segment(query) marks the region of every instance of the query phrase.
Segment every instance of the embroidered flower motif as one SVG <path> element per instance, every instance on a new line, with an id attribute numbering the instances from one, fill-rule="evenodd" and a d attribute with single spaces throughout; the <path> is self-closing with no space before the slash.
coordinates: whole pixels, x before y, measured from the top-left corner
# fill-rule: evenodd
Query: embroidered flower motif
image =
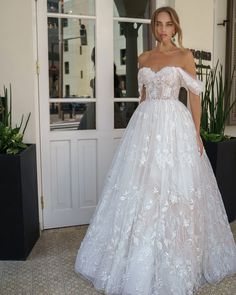
<path id="1" fill-rule="evenodd" d="M 132 295 L 163 294 L 192 294 L 195 289 L 203 283 L 203 274 L 212 282 L 221 280 L 225 275 L 235 273 L 236 255 L 235 243 L 231 232 L 218 188 L 206 154 L 200 158 L 197 152 L 196 133 L 191 114 L 183 104 L 178 101 L 179 88 L 182 84 L 193 92 L 201 91 L 201 84 L 185 73 L 180 68 L 166 67 L 161 72 L 155 73 L 148 68 L 140 70 L 138 80 L 140 90 L 145 84 L 147 97 L 145 102 L 140 104 L 129 123 L 115 157 L 103 192 L 85 237 L 80 247 L 76 262 L 76 270 L 95 282 L 98 289 L 103 290 L 108 294 L 128 294 Z"/>

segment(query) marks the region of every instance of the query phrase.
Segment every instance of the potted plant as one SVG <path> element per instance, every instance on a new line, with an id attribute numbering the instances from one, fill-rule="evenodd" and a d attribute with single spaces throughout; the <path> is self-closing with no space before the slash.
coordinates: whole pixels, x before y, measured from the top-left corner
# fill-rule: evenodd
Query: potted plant
<path id="1" fill-rule="evenodd" d="M 12 127 L 12 96 L 11 87 L 8 95 L 8 89 L 4 87 L 4 94 L 0 98 L 0 177 L 1 181 L 0 190 L 0 197 L 1 201 L 0 212 L 0 222 L 1 226 L 0 235 L 0 260 L 25 260 L 33 247 L 39 236 L 39 222 L 38 205 L 37 182 L 36 155 L 36 148 L 34 144 L 24 144 L 23 139 L 30 117 L 30 113 L 23 125 L 24 117 L 23 115 L 19 126 Z"/>
<path id="2" fill-rule="evenodd" d="M 229 81 L 224 81 L 223 76 L 223 67 L 217 61 L 216 68 L 207 71 L 205 81 L 205 88 L 201 98 L 202 113 L 201 118 L 201 134 L 206 152 L 213 168 L 222 197 L 228 217 L 229 221 L 230 222 L 236 219 L 236 192 L 235 188 L 236 178 L 236 139 L 225 134 L 225 126 L 229 116 L 230 112 L 236 103 L 236 98 L 230 103 L 230 99 L 235 68 Z M 200 71 L 200 77 L 203 81 L 203 75 Z"/>

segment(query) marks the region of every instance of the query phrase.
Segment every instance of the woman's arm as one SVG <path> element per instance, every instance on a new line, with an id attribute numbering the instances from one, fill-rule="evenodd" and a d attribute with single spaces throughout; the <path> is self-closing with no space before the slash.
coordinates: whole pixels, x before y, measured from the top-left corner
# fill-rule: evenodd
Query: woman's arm
<path id="1" fill-rule="evenodd" d="M 190 91 L 189 92 L 189 98 L 191 111 L 197 134 L 197 140 L 199 148 L 200 154 L 202 154 L 203 150 L 203 144 L 200 135 L 201 112 L 201 107 L 200 96 L 195 94 Z M 196 77 L 196 69 L 193 56 L 190 50 L 188 50 L 186 54 L 186 60 L 184 68 L 186 71 L 194 77 Z"/>
<path id="2" fill-rule="evenodd" d="M 145 86 L 143 86 L 141 91 L 140 96 L 139 104 L 143 102 L 144 100 L 145 102 L 146 96 L 146 91 Z"/>
<path id="3" fill-rule="evenodd" d="M 138 67 L 139 69 L 143 67 L 145 63 L 145 61 L 148 55 L 148 52 L 145 52 L 141 54 L 138 58 Z M 145 86 L 142 86 L 142 89 L 140 91 L 140 97 L 139 104 L 143 102 L 146 98 L 146 91 Z"/>
<path id="4" fill-rule="evenodd" d="M 201 112 L 201 108 L 200 97 L 197 95 L 196 95 L 189 91 L 189 98 L 191 111 L 192 115 L 196 130 L 197 134 L 200 135 L 200 126 Z"/>

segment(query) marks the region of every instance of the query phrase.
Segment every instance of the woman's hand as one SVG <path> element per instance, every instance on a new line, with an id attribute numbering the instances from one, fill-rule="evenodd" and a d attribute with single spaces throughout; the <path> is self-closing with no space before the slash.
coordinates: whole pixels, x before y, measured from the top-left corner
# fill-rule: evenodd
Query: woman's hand
<path id="1" fill-rule="evenodd" d="M 204 147 L 203 144 L 202 140 L 200 135 L 197 135 L 197 140 L 198 148 L 200 155 L 201 156 L 202 156 Z"/>

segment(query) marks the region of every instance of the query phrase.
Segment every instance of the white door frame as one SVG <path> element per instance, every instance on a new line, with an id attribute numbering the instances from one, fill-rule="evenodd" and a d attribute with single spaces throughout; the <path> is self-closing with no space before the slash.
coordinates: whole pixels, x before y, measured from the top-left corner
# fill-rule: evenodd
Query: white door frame
<path id="1" fill-rule="evenodd" d="M 113 125 L 114 125 L 113 118 L 114 117 L 113 104 L 113 44 L 111 36 L 113 36 L 113 26 L 111 26 L 113 19 L 113 2 L 108 0 L 97 0 L 96 13 L 96 34 L 95 38 L 96 50 L 96 124 L 96 130 L 69 131 L 51 132 L 50 129 L 49 106 L 48 62 L 47 22 L 47 1 L 39 1 L 37 9 L 38 13 L 38 58 L 40 67 L 39 82 L 39 86 L 40 106 L 39 106 L 41 133 L 42 173 L 42 187 L 44 202 L 43 217 L 44 221 L 50 219 L 52 205 L 51 198 L 52 189 L 51 186 L 51 169 L 50 164 L 51 160 L 50 149 L 50 142 L 56 140 L 71 140 L 71 136 L 75 140 L 87 140 L 94 139 L 96 143 L 96 195 L 99 196 L 102 190 L 105 177 L 112 158 L 117 141 L 122 136 L 123 130 L 114 130 Z M 50 222 L 43 223 L 43 228 L 57 227 L 69 225 L 73 225 L 73 223 Z"/>

